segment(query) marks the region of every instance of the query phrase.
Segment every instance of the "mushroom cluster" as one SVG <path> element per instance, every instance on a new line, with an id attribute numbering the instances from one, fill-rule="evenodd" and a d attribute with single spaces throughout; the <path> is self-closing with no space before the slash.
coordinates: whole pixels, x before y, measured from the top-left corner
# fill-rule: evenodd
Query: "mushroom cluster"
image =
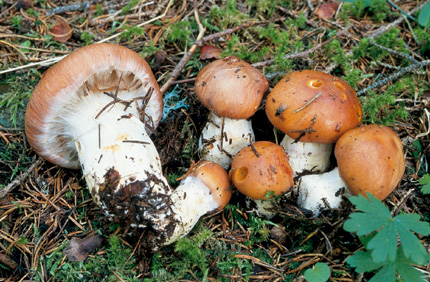
<path id="1" fill-rule="evenodd" d="M 268 118 L 273 125 L 286 134 L 280 144 L 288 155 L 283 161 L 294 173 L 298 190 L 298 205 L 302 208 L 309 210 L 316 216 L 324 209 L 339 207 L 343 198 L 353 195 L 371 193 L 381 200 L 388 196 L 400 181 L 404 171 L 404 160 L 401 141 L 394 132 L 386 127 L 377 125 L 362 126 L 362 109 L 354 90 L 343 79 L 318 71 L 305 70 L 291 73 L 282 79 L 267 96 L 265 108 Z M 268 167 L 279 166 L 277 157 L 260 157 L 257 142 L 238 153 L 234 159 L 230 173 L 233 183 L 239 191 L 256 201 L 259 213 L 270 216 L 274 214 L 270 210 L 273 206 L 261 196 L 270 190 L 278 195 L 286 192 L 290 186 L 281 193 L 276 192 L 272 184 L 260 169 L 252 172 L 251 168 L 265 161 Z M 333 150 L 334 143 L 338 167 L 328 172 L 332 165 L 330 161 Z M 253 188 L 249 191 L 244 189 L 245 185 Z M 265 182 L 260 182 L 261 177 Z"/>
<path id="2" fill-rule="evenodd" d="M 152 71 L 144 59 L 132 50 L 117 45 L 104 43 L 86 46 L 73 52 L 46 72 L 32 94 L 28 103 L 25 121 L 26 132 L 29 143 L 40 156 L 57 165 L 69 168 L 77 168 L 81 167 L 88 187 L 94 199 L 109 216 L 119 222 L 149 229 L 149 245 L 154 248 L 170 243 L 189 232 L 201 215 L 224 207 L 231 196 L 229 180 L 226 172 L 215 163 L 202 162 L 183 180 L 179 189 L 172 191 L 163 175 L 159 155 L 148 134 L 156 129 L 161 119 L 163 106 L 161 93 Z"/>

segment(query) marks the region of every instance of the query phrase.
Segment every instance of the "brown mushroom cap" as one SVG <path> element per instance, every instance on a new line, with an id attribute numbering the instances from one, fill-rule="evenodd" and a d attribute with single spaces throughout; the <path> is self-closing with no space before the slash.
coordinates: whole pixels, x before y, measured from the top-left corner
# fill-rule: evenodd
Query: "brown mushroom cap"
<path id="1" fill-rule="evenodd" d="M 361 194 L 366 196 L 366 192 L 369 192 L 382 201 L 393 191 L 400 181 L 405 171 L 405 162 L 402 143 L 398 136 L 390 128 L 380 125 L 366 125 L 346 132 L 337 142 L 335 148 L 335 154 L 338 164 L 340 175 L 353 195 Z"/>
<path id="2" fill-rule="evenodd" d="M 213 162 L 207 161 L 200 161 L 190 174 L 190 176 L 196 177 L 206 185 L 211 191 L 213 198 L 217 203 L 219 207 L 217 210 L 221 210 L 227 205 L 230 200 L 232 194 L 231 183 L 226 171 L 219 165 Z"/>
<path id="3" fill-rule="evenodd" d="M 253 144 L 255 151 L 249 146 L 244 148 L 234 157 L 230 171 L 230 175 L 235 186 L 240 192 L 255 200 L 261 200 L 266 199 L 267 192 L 273 191 L 275 195 L 280 195 L 288 191 L 293 186 L 293 172 L 288 162 L 289 158 L 282 147 L 271 142 L 264 141 L 260 141 Z"/>
<path id="4" fill-rule="evenodd" d="M 268 91 L 268 82 L 264 75 L 247 63 L 238 59 L 237 57 L 228 57 L 212 62 L 200 71 L 195 82 L 195 88 L 196 94 L 200 101 L 209 109 L 221 117 L 227 117 L 233 119 L 246 119 L 251 117 L 257 110 L 265 93 Z"/>
<path id="5" fill-rule="evenodd" d="M 266 114 L 273 125 L 295 140 L 301 136 L 300 141 L 306 142 L 327 143 L 325 144 L 335 143 L 340 136 L 347 131 L 358 126 L 362 123 L 362 109 L 354 90 L 343 80 L 319 71 L 304 70 L 291 73 L 282 79 L 273 89 L 267 98 L 266 105 Z"/>
<path id="6" fill-rule="evenodd" d="M 25 127 L 28 141 L 35 151 L 48 161 L 61 166 L 72 168 L 79 168 L 78 158 L 71 139 L 66 133 L 64 118 L 70 111 L 76 111 L 79 107 L 80 97 L 87 95 L 104 95 L 104 91 L 114 93 L 121 78 L 118 95 L 121 99 L 121 93 L 131 91 L 141 97 L 145 96 L 150 88 L 154 89 L 148 104 L 145 108 L 145 114 L 151 118 L 154 130 L 158 125 L 162 115 L 163 103 L 159 87 L 149 66 L 142 57 L 130 49 L 109 43 L 89 45 L 76 50 L 52 67 L 48 69 L 34 90 L 28 103 L 25 121 Z M 143 108 L 142 99 L 135 101 Z"/>

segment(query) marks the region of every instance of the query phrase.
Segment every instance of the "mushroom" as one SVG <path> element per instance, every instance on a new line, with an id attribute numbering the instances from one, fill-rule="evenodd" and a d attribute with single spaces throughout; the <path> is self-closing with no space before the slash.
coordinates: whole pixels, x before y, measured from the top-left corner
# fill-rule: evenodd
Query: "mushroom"
<path id="1" fill-rule="evenodd" d="M 156 230 L 158 235 L 155 245 L 170 241 L 171 231 L 178 225 L 191 225 L 188 221 L 183 223 L 178 217 L 186 219 L 188 215 L 181 215 L 181 210 L 171 208 L 181 204 L 171 202 L 179 199 L 174 193 L 163 176 L 158 152 L 148 134 L 157 127 L 162 116 L 162 99 L 158 85 L 152 72 L 145 60 L 132 50 L 112 44 L 103 43 L 86 46 L 73 52 L 48 70 L 34 90 L 27 107 L 25 122 L 27 138 L 34 150 L 45 159 L 57 165 L 69 168 L 81 167 L 89 189 L 96 203 L 111 217 L 121 223 Z M 191 184 L 195 188 L 199 185 Z"/>
<path id="2" fill-rule="evenodd" d="M 189 233 L 201 216 L 208 214 L 214 213 L 223 209 L 228 203 L 231 197 L 232 192 L 229 178 L 225 170 L 219 165 L 213 162 L 206 161 L 202 161 L 193 168 L 181 182 L 179 186 L 174 191 L 171 197 L 172 205 L 171 207 L 175 216 L 169 223 L 161 223 L 162 227 L 150 233 L 150 239 L 154 241 L 154 238 L 161 239 L 161 245 L 167 245 L 172 243 Z M 181 222 L 181 224 L 176 224 L 167 238 L 160 237 L 158 230 L 170 230 L 168 225 L 173 222 Z"/>
<path id="3" fill-rule="evenodd" d="M 226 57 L 226 58 L 212 62 L 200 71 L 195 82 L 195 88 L 196 94 L 199 99 L 211 112 L 208 121 L 201 134 L 199 141 L 199 146 L 202 153 L 203 159 L 213 161 L 219 164 L 226 169 L 231 165 L 232 159 L 238 151 L 255 140 L 251 122 L 249 119 L 257 110 L 265 93 L 268 91 L 268 83 L 266 78 L 257 70 L 247 63 L 238 59 L 237 57 Z"/>
<path id="4" fill-rule="evenodd" d="M 274 215 L 273 208 L 273 203 L 269 199 L 275 195 L 281 195 L 287 192 L 293 185 L 293 172 L 289 164 L 289 158 L 282 147 L 271 142 L 265 141 L 259 141 L 240 150 L 234 158 L 232 164 L 229 174 L 235 187 L 243 194 L 254 200 L 257 205 L 258 212 L 266 216 L 270 216 Z"/>
<path id="5" fill-rule="evenodd" d="M 367 125 L 350 130 L 340 137 L 335 146 L 335 155 L 338 163 L 338 167 L 331 171 L 318 175 L 310 175 L 302 176 L 299 189 L 299 194 L 298 205 L 311 211 L 317 216 L 321 210 L 327 208 L 338 208 L 342 200 L 342 195 L 346 196 L 362 194 L 367 197 L 367 191 L 380 200 L 384 200 L 395 188 L 402 178 L 405 168 L 405 162 L 401 140 L 390 128 L 380 125 Z"/>
<path id="6" fill-rule="evenodd" d="M 282 79 L 273 89 L 266 99 L 266 113 L 272 124 L 286 134 L 281 143 L 290 158 L 290 164 L 295 174 L 299 174 L 306 170 L 323 172 L 329 169 L 332 146 L 343 133 L 358 126 L 362 123 L 362 109 L 354 90 L 345 82 L 341 79 L 319 71 L 304 70 L 291 73 Z"/>

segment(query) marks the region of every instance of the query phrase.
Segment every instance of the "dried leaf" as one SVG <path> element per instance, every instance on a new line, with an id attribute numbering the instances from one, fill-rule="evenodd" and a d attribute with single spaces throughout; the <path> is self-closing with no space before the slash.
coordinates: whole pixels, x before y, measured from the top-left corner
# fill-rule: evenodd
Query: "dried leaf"
<path id="1" fill-rule="evenodd" d="M 156 64 L 158 65 L 162 65 L 165 62 L 167 54 L 164 50 L 160 50 L 156 52 L 154 56 Z"/>
<path id="2" fill-rule="evenodd" d="M 326 20 L 331 19 L 335 14 L 338 8 L 339 4 L 335 3 L 323 3 L 317 10 L 315 13 L 318 17 Z"/>
<path id="3" fill-rule="evenodd" d="M 67 40 L 71 38 L 72 32 L 72 30 L 69 25 L 65 19 L 57 15 L 55 24 L 50 30 L 50 31 L 53 37 L 53 39 L 59 42 L 63 43 L 67 42 Z"/>
<path id="4" fill-rule="evenodd" d="M 202 60 L 215 59 L 219 59 L 221 56 L 222 51 L 218 48 L 211 45 L 204 44 L 200 49 L 200 59 Z"/>
<path id="5" fill-rule="evenodd" d="M 15 9 L 19 10 L 19 9 L 23 8 L 21 9 L 28 9 L 34 6 L 33 0 L 18 0 L 16 6 L 15 4 Z"/>
<path id="6" fill-rule="evenodd" d="M 95 249 L 101 247 L 103 238 L 96 234 L 94 234 L 83 239 L 74 237 L 69 242 L 66 248 L 64 249 L 63 254 L 71 261 L 82 261 L 86 259 L 91 252 Z"/>

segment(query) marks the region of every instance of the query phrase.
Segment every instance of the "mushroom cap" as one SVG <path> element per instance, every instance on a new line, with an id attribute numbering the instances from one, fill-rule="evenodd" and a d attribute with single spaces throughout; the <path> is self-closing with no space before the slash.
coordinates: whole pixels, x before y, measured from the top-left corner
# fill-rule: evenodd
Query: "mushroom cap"
<path id="1" fill-rule="evenodd" d="M 346 132 L 337 142 L 335 148 L 335 154 L 338 164 L 340 175 L 353 195 L 361 194 L 365 196 L 368 191 L 382 201 L 393 191 L 400 181 L 405 171 L 405 162 L 401 140 L 390 128 L 380 125 L 366 125 Z"/>
<path id="2" fill-rule="evenodd" d="M 157 127 L 162 116 L 163 102 L 159 87 L 149 66 L 141 56 L 128 48 L 108 43 L 100 43 L 86 46 L 75 51 L 47 70 L 31 95 L 27 108 L 25 120 L 25 127 L 28 141 L 35 151 L 45 159 L 55 164 L 70 168 L 79 168 L 79 162 L 72 138 L 67 132 L 67 124 L 66 117 L 68 113 L 77 111 L 82 97 L 89 95 L 106 95 L 102 92 L 109 92 L 114 93 L 119 83 L 118 99 L 125 92 L 129 93 L 127 97 L 145 97 L 150 88 L 154 89 L 145 108 L 141 99 L 136 100 L 140 109 L 144 111 L 147 116 L 147 121 L 151 120 L 153 130 Z"/>
<path id="3" fill-rule="evenodd" d="M 189 176 L 196 177 L 201 181 L 210 189 L 212 197 L 216 201 L 218 205 L 218 209 L 216 211 L 223 209 L 227 205 L 230 200 L 232 193 L 231 185 L 230 180 L 227 173 L 221 166 L 216 163 L 209 161 L 200 161 L 193 169 Z"/>
<path id="4" fill-rule="evenodd" d="M 226 57 L 226 58 L 214 61 L 202 69 L 197 76 L 195 83 L 195 88 L 196 94 L 200 101 L 210 110 L 214 112 L 221 117 L 227 117 L 233 119 L 246 119 L 251 117 L 257 110 L 263 97 L 268 90 L 268 82 L 264 75 L 247 63 L 238 59 L 237 57 Z"/>
<path id="5" fill-rule="evenodd" d="M 272 190 L 275 195 L 280 195 L 288 191 L 293 185 L 293 172 L 288 162 L 289 158 L 282 147 L 271 142 L 265 141 L 258 141 L 253 144 L 255 151 L 249 146 L 244 148 L 234 157 L 231 168 L 229 173 L 236 188 L 242 193 L 255 200 L 260 200 L 267 199 L 267 193 Z"/>
<path id="6" fill-rule="evenodd" d="M 266 114 L 273 125 L 292 138 L 296 139 L 300 137 L 300 141 L 304 142 L 327 143 L 335 143 L 340 136 L 347 131 L 358 126 L 362 123 L 362 109 L 354 90 L 343 80 L 328 74 L 319 71 L 305 70 L 291 73 L 282 79 L 273 89 L 267 98 L 266 105 Z"/>

